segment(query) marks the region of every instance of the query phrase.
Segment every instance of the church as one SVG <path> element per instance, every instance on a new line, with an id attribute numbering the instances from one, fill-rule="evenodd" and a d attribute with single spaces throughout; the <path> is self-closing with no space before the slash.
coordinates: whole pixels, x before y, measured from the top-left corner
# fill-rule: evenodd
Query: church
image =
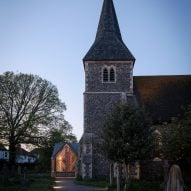
<path id="1" fill-rule="evenodd" d="M 113 0 L 104 0 L 95 40 L 93 44 L 83 59 L 85 75 L 84 109 L 84 131 L 80 143 L 79 170 L 79 175 L 84 179 L 99 179 L 109 177 L 109 162 L 102 155 L 96 145 L 100 140 L 99 135 L 108 114 L 111 113 L 115 105 L 119 103 L 125 103 L 130 101 L 138 105 L 143 106 L 148 110 L 152 117 L 155 124 L 159 124 L 163 121 L 169 120 L 172 117 L 176 116 L 181 113 L 183 108 L 191 104 L 191 75 L 158 76 L 133 76 L 133 70 L 135 63 L 135 58 L 123 41 L 120 30 L 113 2 Z"/>

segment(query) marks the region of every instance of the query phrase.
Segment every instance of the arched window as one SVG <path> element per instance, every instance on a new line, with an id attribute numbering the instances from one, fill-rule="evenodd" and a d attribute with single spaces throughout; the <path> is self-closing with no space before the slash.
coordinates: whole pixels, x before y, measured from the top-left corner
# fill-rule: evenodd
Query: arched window
<path id="1" fill-rule="evenodd" d="M 108 69 L 106 68 L 104 68 L 103 73 L 103 82 L 108 82 L 109 78 L 108 77 Z"/>
<path id="2" fill-rule="evenodd" d="M 111 68 L 110 71 L 110 82 L 115 82 L 115 72 L 113 68 Z"/>
<path id="3" fill-rule="evenodd" d="M 102 82 L 105 83 L 115 83 L 116 81 L 116 70 L 115 66 L 104 66 L 102 70 Z"/>

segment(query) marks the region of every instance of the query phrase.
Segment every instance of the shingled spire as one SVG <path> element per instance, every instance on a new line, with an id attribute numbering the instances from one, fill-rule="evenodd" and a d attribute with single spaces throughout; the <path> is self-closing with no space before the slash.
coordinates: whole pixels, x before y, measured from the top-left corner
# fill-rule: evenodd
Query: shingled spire
<path id="1" fill-rule="evenodd" d="M 109 33 L 113 33 L 113 35 L 117 35 L 116 36 L 121 42 L 122 40 L 122 39 L 119 26 L 118 23 L 113 2 L 112 0 L 105 0 L 103 6 L 101 15 L 97 31 L 96 40 L 105 36 L 106 35 L 112 35 Z"/>
<path id="2" fill-rule="evenodd" d="M 135 60 L 134 56 L 131 53 L 124 43 L 122 39 L 120 30 L 118 22 L 115 11 L 114 5 L 112 0 L 104 0 L 103 6 L 97 31 L 96 38 L 92 46 L 86 55 L 83 60 L 86 61 L 91 61 L 112 60 Z"/>

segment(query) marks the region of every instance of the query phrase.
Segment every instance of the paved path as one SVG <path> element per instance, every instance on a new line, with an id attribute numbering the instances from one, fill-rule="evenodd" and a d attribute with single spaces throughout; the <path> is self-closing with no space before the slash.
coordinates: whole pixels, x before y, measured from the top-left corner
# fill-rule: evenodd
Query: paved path
<path id="1" fill-rule="evenodd" d="M 80 185 L 76 185 L 73 181 L 74 181 L 74 178 L 57 178 L 55 179 L 55 183 L 54 190 L 57 191 L 106 191 L 106 189 L 93 187 Z"/>

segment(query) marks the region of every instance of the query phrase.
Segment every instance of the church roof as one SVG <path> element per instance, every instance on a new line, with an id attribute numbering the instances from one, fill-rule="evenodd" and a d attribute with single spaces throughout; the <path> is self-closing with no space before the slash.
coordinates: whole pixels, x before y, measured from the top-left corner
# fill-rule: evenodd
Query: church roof
<path id="1" fill-rule="evenodd" d="M 54 145 L 53 152 L 51 158 L 53 159 L 60 150 L 67 144 L 68 144 L 73 151 L 78 155 L 78 144 L 76 143 L 57 143 Z"/>
<path id="2" fill-rule="evenodd" d="M 83 60 L 86 61 L 91 61 L 110 60 L 135 60 L 134 56 L 132 54 L 129 50 L 124 43 L 122 39 L 120 30 L 113 2 L 113 0 L 104 0 L 103 6 L 97 31 L 96 38 L 92 46 L 85 56 Z"/>
<path id="3" fill-rule="evenodd" d="M 155 123 L 156 122 L 168 121 L 171 117 L 175 117 L 183 112 L 186 107 L 191 104 L 191 75 L 175 75 L 173 76 L 135 76 L 134 79 L 134 90 L 137 100 L 140 105 L 144 106 L 146 110 L 150 113 Z"/>

